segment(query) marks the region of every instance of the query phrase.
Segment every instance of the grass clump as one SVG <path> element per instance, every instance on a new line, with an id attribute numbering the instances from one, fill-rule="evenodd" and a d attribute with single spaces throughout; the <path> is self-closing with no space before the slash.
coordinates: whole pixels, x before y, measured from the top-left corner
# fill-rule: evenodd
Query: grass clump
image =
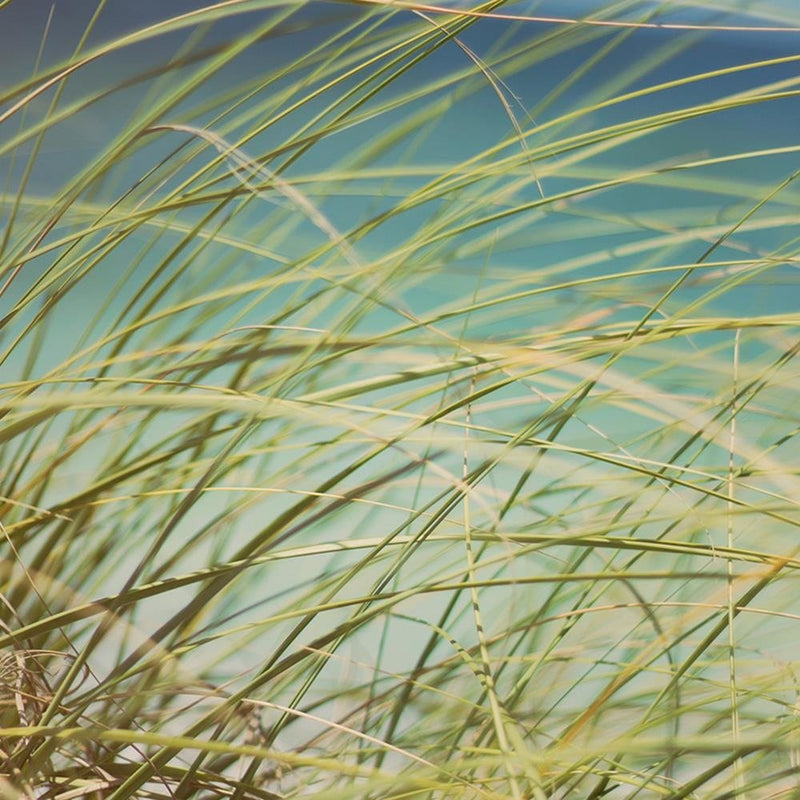
<path id="1" fill-rule="evenodd" d="M 572 18 L 561 8 L 492 1 L 477 6 L 256 0 L 135 6 L 103 1 L 71 8 L 0 3 L 0 34 L 18 56 L 0 93 L 3 228 L 0 244 L 0 584 L 0 795 L 11 798 L 497 798 L 794 797 L 798 768 L 795 581 L 800 561 L 797 464 L 797 137 L 797 11 L 767 4 L 757 12 L 735 3 L 597 3 Z"/>

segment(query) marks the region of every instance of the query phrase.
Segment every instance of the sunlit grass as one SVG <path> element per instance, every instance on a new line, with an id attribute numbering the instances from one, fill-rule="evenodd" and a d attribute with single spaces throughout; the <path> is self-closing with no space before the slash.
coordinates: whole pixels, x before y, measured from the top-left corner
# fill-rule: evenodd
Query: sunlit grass
<path id="1" fill-rule="evenodd" d="M 0 2 L 0 40 L 16 27 L 38 48 L 0 92 L 0 409 L 0 609 L 0 796 L 12 798 L 514 798 L 793 797 L 799 764 L 796 580 L 800 579 L 798 434 L 798 141 L 776 121 L 798 113 L 797 14 L 768 4 L 742 17 L 738 3 L 601 3 L 588 22 L 507 1 L 474 7 L 378 3 L 310 4 L 232 0 L 114 26 L 115 3 L 99 2 L 65 52 L 59 6 L 40 16 Z M 720 35 L 736 43 L 717 64 L 708 54 Z"/>

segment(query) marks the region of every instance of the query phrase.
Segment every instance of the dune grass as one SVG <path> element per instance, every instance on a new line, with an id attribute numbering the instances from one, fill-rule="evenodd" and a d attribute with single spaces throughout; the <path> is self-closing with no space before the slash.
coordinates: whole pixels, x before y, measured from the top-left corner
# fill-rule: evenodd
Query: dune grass
<path id="1" fill-rule="evenodd" d="M 796 797 L 800 764 L 797 580 L 800 575 L 798 435 L 798 138 L 781 120 L 798 116 L 799 13 L 768 4 L 597 2 L 583 19 L 558 19 L 565 6 L 490 1 L 478 6 L 237 0 L 136 12 L 102 0 L 90 6 L 0 4 L 0 38 L 18 54 L 0 92 L 0 542 L 0 796 L 7 798 L 591 798 Z"/>

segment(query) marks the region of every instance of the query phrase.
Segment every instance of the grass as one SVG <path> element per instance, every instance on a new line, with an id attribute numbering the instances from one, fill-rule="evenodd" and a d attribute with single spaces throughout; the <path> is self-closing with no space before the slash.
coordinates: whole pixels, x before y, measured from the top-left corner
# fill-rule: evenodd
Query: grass
<path id="1" fill-rule="evenodd" d="M 798 263 L 797 12 L 776 4 L 606 2 L 564 20 L 565 6 L 490 1 L 478 6 L 240 0 L 139 7 L 103 1 L 72 6 L 0 3 L 0 35 L 13 58 L 0 89 L 0 410 L 0 713 L 0 795 L 4 798 L 515 798 L 770 798 L 799 796 L 800 745 L 796 589 L 800 568 L 797 442 Z"/>

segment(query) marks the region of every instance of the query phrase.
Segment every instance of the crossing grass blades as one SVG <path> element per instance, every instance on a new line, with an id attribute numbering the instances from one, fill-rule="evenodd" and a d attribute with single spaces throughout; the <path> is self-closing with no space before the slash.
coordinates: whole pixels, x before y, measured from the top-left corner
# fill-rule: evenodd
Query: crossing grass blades
<path id="1" fill-rule="evenodd" d="M 0 90 L 0 620 L 0 795 L 15 799 L 272 798 L 756 798 L 795 796 L 800 760 L 798 425 L 798 168 L 797 112 L 800 15 L 786 4 L 616 2 L 580 4 L 360 2 L 274 0 L 138 4 L 0 3 L 0 36 L 11 59 Z"/>

